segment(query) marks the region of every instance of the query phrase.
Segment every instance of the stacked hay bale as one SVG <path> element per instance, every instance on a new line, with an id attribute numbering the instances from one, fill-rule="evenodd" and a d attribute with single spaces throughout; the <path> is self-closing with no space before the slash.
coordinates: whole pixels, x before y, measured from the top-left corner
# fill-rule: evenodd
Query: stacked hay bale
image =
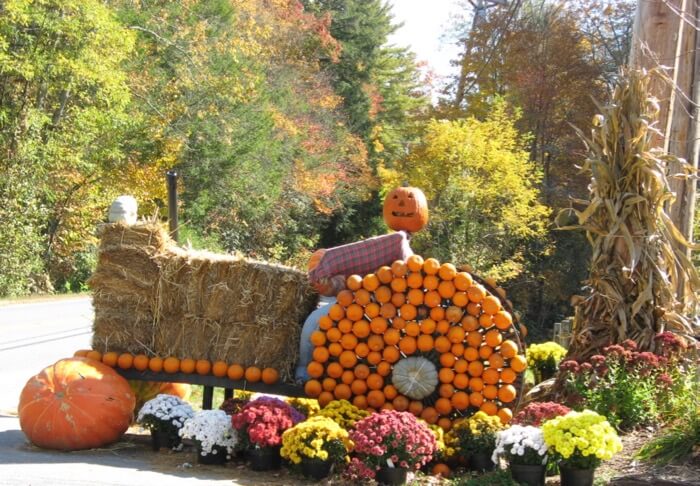
<path id="1" fill-rule="evenodd" d="M 156 223 L 145 223 L 137 225 L 107 224 L 100 229 L 101 241 L 97 269 L 90 280 L 95 310 L 93 348 L 154 356 L 220 360 L 249 366 L 270 367 L 278 369 L 283 380 L 290 380 L 297 357 L 302 322 L 317 302 L 317 294 L 310 288 L 305 273 L 284 266 L 250 260 L 239 256 L 223 255 L 182 249 L 175 244 L 161 225 Z"/>

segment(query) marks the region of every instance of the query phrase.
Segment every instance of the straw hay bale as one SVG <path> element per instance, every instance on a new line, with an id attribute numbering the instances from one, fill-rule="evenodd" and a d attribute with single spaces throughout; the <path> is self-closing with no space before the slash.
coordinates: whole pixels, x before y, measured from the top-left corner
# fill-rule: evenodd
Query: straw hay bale
<path id="1" fill-rule="evenodd" d="M 289 267 L 246 259 L 242 257 L 182 249 L 176 245 L 158 223 L 145 223 L 133 226 L 117 224 L 104 225 L 100 230 L 101 243 L 97 269 L 90 281 L 94 294 L 95 317 L 93 345 L 97 349 L 165 356 L 190 357 L 197 359 L 221 360 L 246 366 L 275 367 L 284 379 L 291 379 L 298 356 L 298 344 L 302 322 L 315 305 L 318 297 L 309 285 L 305 274 Z"/>

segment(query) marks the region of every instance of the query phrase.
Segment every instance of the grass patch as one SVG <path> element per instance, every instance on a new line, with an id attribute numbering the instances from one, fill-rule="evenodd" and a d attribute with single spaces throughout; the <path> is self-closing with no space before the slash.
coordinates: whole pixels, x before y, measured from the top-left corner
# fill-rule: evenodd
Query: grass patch
<path id="1" fill-rule="evenodd" d="M 188 402 L 192 405 L 195 410 L 202 410 L 204 386 L 202 385 L 191 385 L 191 393 Z M 216 387 L 214 390 L 212 402 L 212 409 L 219 409 L 224 400 L 224 389 Z M 253 392 L 242 390 L 234 390 L 233 398 L 244 398 L 251 399 Z M 285 397 L 279 397 L 283 399 Z"/>
<path id="2" fill-rule="evenodd" d="M 660 435 L 642 447 L 636 455 L 640 459 L 652 462 L 659 465 L 664 465 L 681 460 L 689 456 L 692 452 L 694 447 L 700 443 L 700 408 L 695 409 L 691 408 L 685 417 L 677 421 Z"/>
<path id="3" fill-rule="evenodd" d="M 455 486 L 519 486 L 519 483 L 513 480 L 509 471 L 507 470 L 497 470 L 476 476 L 469 475 L 457 478 L 454 479 L 451 484 Z"/>
<path id="4" fill-rule="evenodd" d="M 203 398 L 203 394 L 204 386 L 200 385 L 191 385 L 191 394 L 188 400 L 189 402 L 195 409 L 200 410 L 202 409 Z M 214 391 L 212 405 L 212 409 L 218 409 L 223 402 L 224 398 L 224 388 L 215 388 Z"/>

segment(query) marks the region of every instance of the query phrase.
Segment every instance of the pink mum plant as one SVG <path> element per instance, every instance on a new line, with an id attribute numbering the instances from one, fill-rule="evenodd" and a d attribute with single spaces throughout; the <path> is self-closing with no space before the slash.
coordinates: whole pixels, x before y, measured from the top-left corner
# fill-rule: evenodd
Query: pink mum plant
<path id="1" fill-rule="evenodd" d="M 284 431 L 304 420 L 304 416 L 284 401 L 274 398 L 265 396 L 247 403 L 240 412 L 232 416 L 232 423 L 235 429 L 239 431 L 241 442 L 244 448 L 280 447 L 282 441 L 281 436 Z"/>
<path id="2" fill-rule="evenodd" d="M 409 468 L 417 470 L 429 462 L 437 452 L 437 448 L 435 436 L 425 424 L 418 421 L 412 413 L 383 410 L 379 413 L 375 413 L 357 422 L 350 434 L 350 438 L 355 445 L 355 457 L 349 467 L 350 475 L 358 479 L 373 477 L 380 468 L 389 466 Z"/>

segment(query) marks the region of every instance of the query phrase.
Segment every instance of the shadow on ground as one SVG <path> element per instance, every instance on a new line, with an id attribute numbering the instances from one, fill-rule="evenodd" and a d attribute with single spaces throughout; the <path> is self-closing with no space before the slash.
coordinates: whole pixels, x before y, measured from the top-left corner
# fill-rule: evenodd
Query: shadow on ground
<path id="1" fill-rule="evenodd" d="M 10 471 L 20 479 L 48 466 L 52 473 L 61 475 L 62 484 L 80 484 L 83 474 L 94 474 L 94 469 L 103 467 L 113 479 L 107 484 L 148 484 L 154 474 L 162 478 L 161 484 L 180 484 L 177 479 L 206 481 L 210 483 L 234 484 L 242 486 L 268 484 L 273 485 L 290 484 L 297 485 L 312 484 L 283 470 L 271 472 L 255 472 L 248 468 L 243 459 L 235 459 L 224 466 L 198 465 L 196 461 L 196 452 L 192 446 L 180 452 L 175 452 L 163 449 L 157 452 L 152 451 L 150 437 L 133 428 L 118 442 L 106 448 L 67 452 L 49 450 L 36 447 L 29 442 L 19 428 L 19 422 L 16 417 L 0 415 L 0 477 L 7 477 L 4 472 Z"/>

